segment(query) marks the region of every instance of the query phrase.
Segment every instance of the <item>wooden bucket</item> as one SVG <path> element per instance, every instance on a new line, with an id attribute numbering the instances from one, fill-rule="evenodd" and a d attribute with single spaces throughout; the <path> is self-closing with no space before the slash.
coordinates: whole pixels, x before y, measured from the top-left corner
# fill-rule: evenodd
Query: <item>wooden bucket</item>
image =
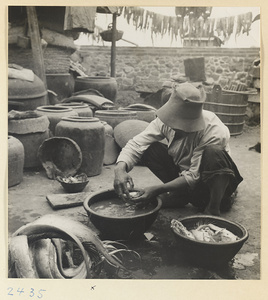
<path id="1" fill-rule="evenodd" d="M 194 58 L 189 58 L 184 60 L 185 74 L 185 76 L 190 78 L 191 81 L 206 81 L 205 68 L 205 61 L 204 57 L 196 57 Z"/>
<path id="2" fill-rule="evenodd" d="M 228 91 L 222 90 L 220 85 L 214 85 L 214 86 L 211 92 L 207 92 L 207 97 L 206 101 L 204 105 L 204 109 L 214 112 L 220 119 L 229 129 L 231 135 L 237 135 L 242 134 L 245 121 L 246 110 L 248 105 L 248 92 Z"/>

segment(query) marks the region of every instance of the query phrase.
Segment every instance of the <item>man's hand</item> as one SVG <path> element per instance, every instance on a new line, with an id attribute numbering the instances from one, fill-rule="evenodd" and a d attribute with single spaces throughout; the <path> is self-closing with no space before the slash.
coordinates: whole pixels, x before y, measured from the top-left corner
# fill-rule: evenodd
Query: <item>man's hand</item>
<path id="1" fill-rule="evenodd" d="M 136 206 L 140 208 L 145 207 L 159 194 L 158 190 L 158 186 L 153 186 L 145 188 L 141 190 L 140 189 L 141 195 L 137 197 L 131 199 L 131 202 L 135 204 Z"/>
<path id="2" fill-rule="evenodd" d="M 131 198 L 129 194 L 129 190 L 132 190 L 134 187 L 134 183 L 131 176 L 127 173 L 126 169 L 126 165 L 124 162 L 120 162 L 116 165 L 115 170 L 114 187 L 115 191 L 122 200 L 129 201 Z M 129 184 L 129 188 L 128 186 Z"/>

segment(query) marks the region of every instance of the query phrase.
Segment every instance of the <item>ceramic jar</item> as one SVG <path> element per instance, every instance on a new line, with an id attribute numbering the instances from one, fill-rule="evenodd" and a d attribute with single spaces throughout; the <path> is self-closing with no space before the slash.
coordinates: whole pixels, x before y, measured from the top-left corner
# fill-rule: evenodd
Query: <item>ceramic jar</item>
<path id="1" fill-rule="evenodd" d="M 23 144 L 24 148 L 25 157 L 24 162 L 24 167 L 29 168 L 38 167 L 42 165 L 38 157 L 38 150 L 43 141 L 49 137 L 49 121 L 47 116 L 38 116 L 31 118 L 19 119 L 9 120 L 8 125 L 8 133 L 16 138 Z"/>
<path id="2" fill-rule="evenodd" d="M 62 103 L 55 105 L 57 106 L 61 106 L 68 107 L 72 108 L 76 113 L 77 111 L 78 116 L 85 117 L 93 117 L 93 112 L 91 108 L 90 108 L 88 104 L 84 103 L 73 102 L 70 102 L 66 103 Z"/>
<path id="3" fill-rule="evenodd" d="M 106 98 L 114 102 L 116 100 L 117 92 L 117 88 L 118 90 L 116 79 L 112 77 L 101 76 L 89 77 L 85 77 L 79 76 L 75 79 L 75 83 L 74 90 L 76 92 L 83 90 L 93 89 L 98 91 L 99 92 Z"/>
<path id="4" fill-rule="evenodd" d="M 101 122 L 104 126 L 105 130 L 105 142 L 104 159 L 103 161 L 104 165 L 110 165 L 114 163 L 115 163 L 120 151 L 120 149 L 115 141 L 114 136 L 114 131 L 112 127 L 106 122 L 105 121 L 101 121 Z"/>
<path id="5" fill-rule="evenodd" d="M 137 115 L 136 111 L 132 111 L 116 110 L 97 110 L 94 116 L 98 118 L 102 121 L 104 121 L 114 128 L 120 123 L 126 120 L 133 119 L 137 119 Z"/>
<path id="6" fill-rule="evenodd" d="M 55 134 L 55 128 L 58 123 L 61 119 L 62 117 L 73 116 L 78 116 L 78 113 L 73 110 L 73 109 L 69 107 L 50 105 L 46 105 L 48 106 L 43 106 L 37 107 L 36 111 L 38 114 L 45 115 L 48 117 L 50 123 L 49 126 L 50 132 L 50 136 L 54 136 Z"/>
<path id="7" fill-rule="evenodd" d="M 127 120 L 123 122 L 122 122 L 115 127 L 114 130 L 114 138 L 117 144 L 122 148 L 126 145 L 129 140 L 140 133 L 144 130 L 145 130 L 149 123 L 141 120 Z"/>
<path id="8" fill-rule="evenodd" d="M 145 106 L 139 105 L 137 105 L 137 107 L 130 105 L 130 106 L 122 108 L 122 110 L 127 111 L 135 111 L 137 115 L 137 119 L 140 120 L 145 121 L 150 123 L 152 121 L 156 118 L 156 110 L 155 108 L 144 105 Z"/>
<path id="9" fill-rule="evenodd" d="M 17 110 L 21 111 L 34 110 L 39 106 L 46 105 L 48 100 L 47 99 L 47 91 L 43 82 L 38 76 L 34 75 L 34 80 L 30 81 L 14 78 L 8 78 L 8 104 L 9 110 Z"/>
<path id="10" fill-rule="evenodd" d="M 77 172 L 85 173 L 89 176 L 95 176 L 100 174 L 102 170 L 104 155 L 105 140 L 104 131 L 104 127 L 98 118 L 88 117 L 71 116 L 69 117 L 63 117 L 60 122 L 56 125 L 55 134 L 56 136 L 67 137 L 71 139 L 77 143 L 81 150 L 82 154 L 82 163 L 80 168 Z"/>
<path id="11" fill-rule="evenodd" d="M 16 138 L 12 136 L 8 136 L 8 187 L 10 187 L 19 184 L 23 179 L 24 155 L 24 147 L 22 143 Z"/>

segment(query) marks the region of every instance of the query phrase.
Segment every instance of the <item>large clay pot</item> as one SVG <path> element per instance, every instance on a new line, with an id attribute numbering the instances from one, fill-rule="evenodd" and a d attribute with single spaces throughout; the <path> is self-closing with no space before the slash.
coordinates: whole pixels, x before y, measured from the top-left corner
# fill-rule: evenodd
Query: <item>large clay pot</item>
<path id="1" fill-rule="evenodd" d="M 126 145 L 128 141 L 138 134 L 142 132 L 149 124 L 150 123 L 140 120 L 127 120 L 123 122 L 122 122 L 115 127 L 114 130 L 114 137 L 117 144 L 122 148 Z"/>
<path id="2" fill-rule="evenodd" d="M 23 179 L 24 154 L 24 147 L 22 143 L 16 138 L 12 136 L 8 136 L 8 187 L 10 187 L 19 184 Z"/>
<path id="3" fill-rule="evenodd" d="M 72 102 L 68 102 L 70 103 L 64 103 L 56 104 L 56 106 L 61 106 L 68 107 L 72 108 L 76 113 L 77 111 L 78 116 L 85 117 L 93 117 L 93 112 L 91 108 L 90 108 L 88 104 L 84 103 Z"/>
<path id="4" fill-rule="evenodd" d="M 101 122 L 104 126 L 105 130 L 105 142 L 104 159 L 103 161 L 104 165 L 110 165 L 114 163 L 115 163 L 120 151 L 120 149 L 117 144 L 114 138 L 114 131 L 112 127 L 106 122 L 105 121 L 101 121 Z"/>
<path id="5" fill-rule="evenodd" d="M 137 115 L 136 111 L 132 111 L 116 110 L 97 110 L 95 113 L 95 117 L 99 118 L 102 121 L 104 121 L 114 128 L 120 123 L 126 120 L 133 119 L 137 119 Z"/>
<path id="6" fill-rule="evenodd" d="M 106 98 L 112 100 L 110 101 L 114 101 L 116 100 L 117 90 L 117 83 L 115 78 L 111 77 L 100 76 L 90 77 L 86 77 L 78 76 L 75 80 L 75 84 L 74 91 L 76 92 L 84 90 L 93 89 L 97 90 L 98 91 Z"/>
<path id="7" fill-rule="evenodd" d="M 73 94 L 74 90 L 74 77 L 69 73 L 60 73 L 58 74 L 46 74 L 47 86 L 49 90 L 51 90 L 57 94 L 57 99 L 60 100 L 69 97 Z"/>
<path id="8" fill-rule="evenodd" d="M 9 110 L 18 110 L 22 111 L 33 110 L 40 106 L 47 104 L 47 91 L 43 82 L 40 78 L 34 75 L 34 80 L 30 81 L 18 79 L 8 78 L 8 102 Z"/>
<path id="9" fill-rule="evenodd" d="M 135 111 L 137 115 L 137 119 L 140 120 L 145 121 L 150 123 L 152 121 L 156 118 L 156 110 L 153 106 L 141 104 L 133 104 L 126 107 L 122 108 L 122 110 L 131 111 Z"/>
<path id="10" fill-rule="evenodd" d="M 47 106 L 45 106 L 37 107 L 36 111 L 38 114 L 45 115 L 48 117 L 50 123 L 49 126 L 50 131 L 50 135 L 53 136 L 55 135 L 55 128 L 58 123 L 61 119 L 62 117 L 73 116 L 78 116 L 77 112 L 76 112 L 71 108 L 69 107 L 49 105 Z"/>
<path id="11" fill-rule="evenodd" d="M 100 174 L 102 170 L 104 155 L 105 140 L 104 133 L 104 127 L 102 123 L 97 118 L 89 117 L 69 116 L 71 117 L 63 117 L 61 121 L 57 125 L 55 131 L 56 136 L 67 137 L 71 139 L 77 143 L 81 150 L 82 154 L 82 163 L 80 168 L 78 172 L 86 173 L 88 177 L 89 176 L 95 176 Z"/>
<path id="12" fill-rule="evenodd" d="M 30 118 L 9 120 L 8 125 L 8 133 L 16 138 L 23 144 L 24 148 L 25 157 L 24 162 L 24 167 L 27 168 L 38 167 L 42 165 L 38 157 L 38 150 L 43 141 L 49 137 L 49 121 L 47 116 L 38 116 L 40 117 Z"/>

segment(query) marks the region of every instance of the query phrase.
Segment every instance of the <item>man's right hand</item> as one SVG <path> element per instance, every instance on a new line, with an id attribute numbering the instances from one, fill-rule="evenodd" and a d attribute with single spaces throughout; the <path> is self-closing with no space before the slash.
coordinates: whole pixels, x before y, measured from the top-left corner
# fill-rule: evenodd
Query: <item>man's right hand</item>
<path id="1" fill-rule="evenodd" d="M 122 200 L 127 201 L 131 199 L 130 195 L 129 194 L 129 190 L 132 190 L 134 187 L 134 183 L 131 176 L 127 173 L 127 166 L 125 162 L 118 162 L 115 168 L 114 173 L 115 171 L 114 183 L 114 187 L 115 191 Z M 128 186 L 129 183 L 129 188 Z"/>

